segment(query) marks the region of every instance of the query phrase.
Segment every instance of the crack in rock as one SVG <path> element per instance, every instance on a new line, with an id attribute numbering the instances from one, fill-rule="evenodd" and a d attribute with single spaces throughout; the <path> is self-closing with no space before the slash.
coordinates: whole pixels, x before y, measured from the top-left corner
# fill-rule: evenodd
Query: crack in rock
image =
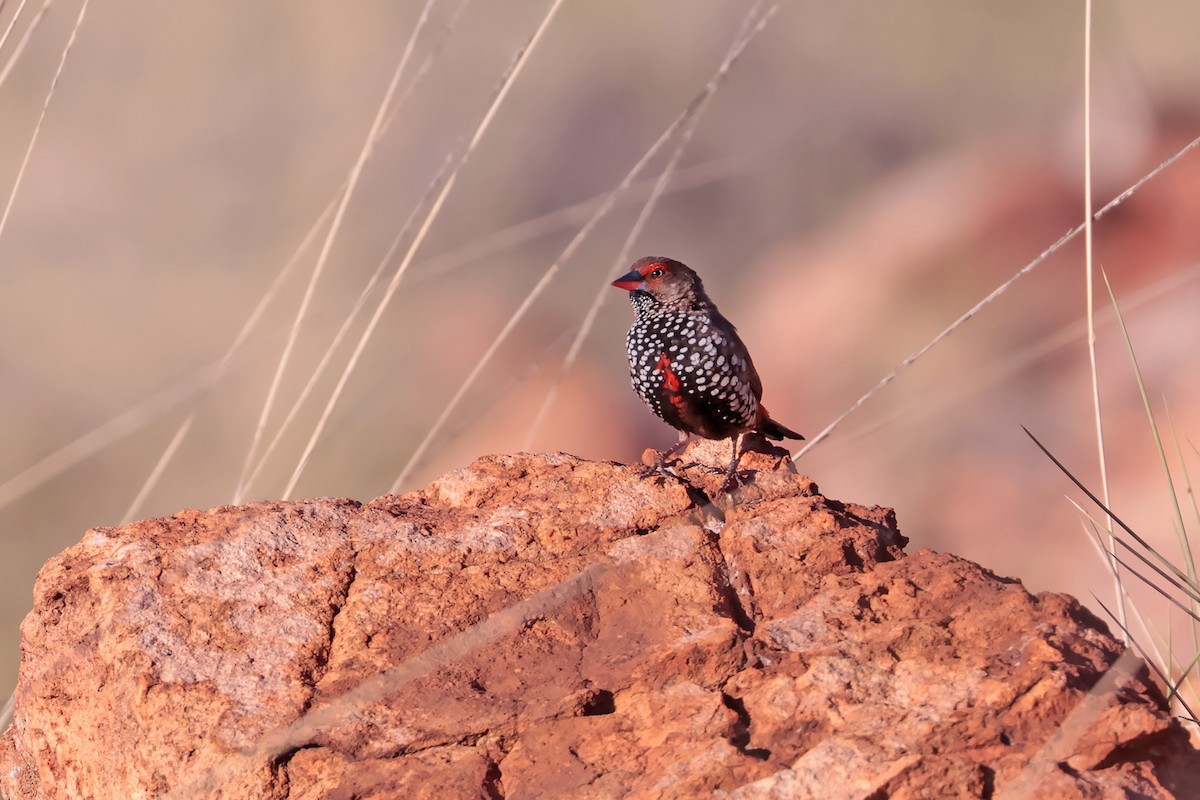
<path id="1" fill-rule="evenodd" d="M 766 748 L 750 748 L 751 736 L 751 718 L 743 700 L 722 691 L 721 698 L 723 705 L 733 711 L 737 716 L 738 721 L 728 739 L 730 743 L 740 752 L 753 759 L 760 761 L 767 761 L 771 755 L 771 751 Z"/>

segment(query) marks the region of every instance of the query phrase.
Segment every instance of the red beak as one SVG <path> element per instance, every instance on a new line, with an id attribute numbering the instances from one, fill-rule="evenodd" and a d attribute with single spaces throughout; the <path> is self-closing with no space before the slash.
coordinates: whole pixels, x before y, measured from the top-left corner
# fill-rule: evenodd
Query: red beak
<path id="1" fill-rule="evenodd" d="M 637 289 L 644 286 L 644 277 L 638 270 L 632 270 L 611 283 L 613 286 L 630 291 Z"/>

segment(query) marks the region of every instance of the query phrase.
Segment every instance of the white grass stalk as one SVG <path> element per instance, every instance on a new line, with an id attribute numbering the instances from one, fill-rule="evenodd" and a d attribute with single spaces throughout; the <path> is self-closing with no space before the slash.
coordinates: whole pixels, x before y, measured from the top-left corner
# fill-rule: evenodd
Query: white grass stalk
<path id="1" fill-rule="evenodd" d="M 1102 496 L 1105 507 L 1111 508 L 1111 502 L 1104 439 L 1096 347 L 1094 296 L 1094 268 L 1092 178 L 1091 98 L 1092 94 L 1092 0 L 1085 0 L 1084 21 L 1084 118 L 1083 122 L 1084 160 L 1084 198 L 1085 216 L 1084 225 L 1087 338 L 1095 432 Z M 1123 587 L 1119 566 L 1115 562 L 1111 564 L 1114 583 L 1114 591 L 1123 640 L 1128 647 L 1126 607 L 1126 594 Z M 1108 517 L 1105 526 L 1108 533 L 1110 558 L 1115 559 L 1114 522 Z"/>
<path id="2" fill-rule="evenodd" d="M 331 251 L 367 160 L 372 153 L 386 119 L 389 115 L 404 72 L 413 52 L 417 40 L 427 21 L 431 10 L 437 0 L 427 0 L 409 38 L 350 174 L 314 267 L 273 377 L 259 417 L 234 495 L 234 504 L 240 502 L 245 490 L 245 484 L 267 424 L 284 374 L 299 336 L 301 327 L 311 305 L 316 286 L 328 262 Z"/>
<path id="3" fill-rule="evenodd" d="M 1101 535 L 1102 526 L 1100 522 L 1089 514 L 1081 505 L 1068 495 L 1066 499 L 1087 519 L 1089 525 L 1083 525 L 1085 536 L 1094 548 L 1097 554 L 1111 573 L 1115 573 L 1119 566 L 1116 562 L 1115 554 L 1106 547 Z M 1153 648 L 1153 657 L 1158 664 L 1168 666 L 1168 661 L 1156 642 L 1160 637 L 1152 630 L 1134 598 L 1129 596 L 1129 606 L 1144 632 L 1147 634 Z M 1113 534 L 1105 534 L 1109 537 L 1109 547 L 1113 545 Z"/>
<path id="4" fill-rule="evenodd" d="M 936 335 L 927 343 L 901 361 L 898 366 L 882 378 L 794 454 L 792 458 L 796 460 L 825 439 L 847 418 L 935 346 L 1003 294 L 1022 277 L 1031 272 L 1052 255 L 1083 232 L 1085 225 L 1081 223 L 1062 236 Z M 1093 219 L 1098 220 L 1133 196 L 1143 186 L 1182 157 L 1200 146 L 1200 137 L 1196 137 L 1138 180 L 1094 214 Z"/>
<path id="5" fill-rule="evenodd" d="M 0 484 L 0 509 L 32 491 L 94 454 L 102 451 L 115 442 L 210 387 L 220 373 L 221 363 L 215 362 L 190 376 L 178 381 L 41 459 L 21 472 Z"/>
<path id="6" fill-rule="evenodd" d="M 287 279 L 332 213 L 334 206 L 332 201 L 314 223 L 292 255 L 264 293 L 222 358 L 214 367 L 208 381 L 197 388 L 197 394 L 212 388 L 223 376 L 236 354 L 249 338 L 261 319 L 267 308 L 278 294 Z M 194 411 L 180 426 L 126 513 L 123 521 L 128 522 L 135 518 L 189 431 L 195 416 Z"/>
<path id="7" fill-rule="evenodd" d="M 34 148 L 38 139 L 50 104 L 84 19 L 90 0 L 83 0 L 79 12 L 61 56 L 48 90 L 28 145 L 7 200 L 3 213 L 0 217 L 0 238 L 5 229 Z"/>
<path id="8" fill-rule="evenodd" d="M 156 486 L 162 475 L 190 430 L 197 416 L 197 412 L 193 410 L 179 427 L 148 477 L 121 519 L 121 524 L 125 524 L 134 520 L 139 514 L 142 507 L 150 494 Z"/>
<path id="9" fill-rule="evenodd" d="M 21 0 L 14 13 L 14 14 L 0 39 L 0 50 L 4 47 L 10 38 L 17 23 L 20 19 L 29 0 Z M 3 5 L 0 5 L 0 9 L 2 9 Z"/>
<path id="10" fill-rule="evenodd" d="M 46 1 L 25 30 L 0 74 L 0 86 L 3 86 L 15 65 L 26 48 L 34 33 L 44 18 L 53 0 L 44 0 Z M 0 41 L 0 50 L 2 50 L 7 39 L 13 28 L 20 13 L 19 7 L 17 13 L 12 20 L 4 36 Z"/>
<path id="11" fill-rule="evenodd" d="M 0 730 L 7 731 L 12 724 L 13 720 L 13 715 L 15 703 L 15 694 L 10 693 L 0 710 Z"/>
<path id="12" fill-rule="evenodd" d="M 114 442 L 132 433 L 173 408 L 211 389 L 225 373 L 236 354 L 245 343 L 278 293 L 325 218 L 321 218 L 313 227 L 294 255 L 275 278 L 221 359 L 199 370 L 94 428 L 0 485 L 0 509 L 51 480 L 92 455 L 108 448 Z"/>
<path id="13" fill-rule="evenodd" d="M 365 306 L 370 295 L 383 279 L 387 266 L 392 260 L 428 197 L 440 183 L 451 163 L 448 159 L 429 185 L 426 195 L 414 206 L 410 215 L 394 238 L 390 247 L 363 288 L 350 311 L 345 315 L 341 324 L 316 367 L 310 375 L 306 383 L 246 480 L 246 489 L 254 484 L 300 411 L 333 358 L 336 351 Z"/>
<path id="14" fill-rule="evenodd" d="M 991 386 L 1002 384 L 1011 377 L 1054 352 L 1083 341 L 1086 337 L 1086 325 L 1083 315 L 1023 348 L 1009 352 L 1003 357 L 978 363 L 970 370 L 964 370 L 939 386 L 938 397 L 923 397 L 893 404 L 887 411 L 875 416 L 872 420 L 838 439 L 838 447 L 852 449 L 856 442 L 871 440 L 878 432 L 896 425 L 909 425 L 913 419 L 933 417 L 972 394 L 980 392 Z M 1188 269 L 1166 274 L 1133 293 L 1122 304 L 1127 312 L 1154 302 L 1200 278 L 1200 263 Z M 1097 312 L 1097 324 L 1100 329 L 1116 320 L 1116 314 L 1106 306 Z"/>
<path id="15" fill-rule="evenodd" d="M 240 502 L 259 475 L 310 394 L 360 307 L 356 305 L 349 318 L 339 329 L 321 361 L 310 376 L 305 386 L 273 436 L 271 441 L 256 460 L 248 477 L 243 473 L 235 493 L 235 502 Z M 422 63 L 413 79 L 395 102 L 379 132 L 380 138 L 386 132 L 409 97 L 429 71 L 450 35 L 470 0 L 460 0 L 449 20 L 442 28 L 440 38 L 435 42 L 432 51 Z M 299 249 L 297 255 L 307 249 L 307 243 L 339 205 L 350 182 L 349 176 L 335 194 Z M 402 227 L 385 259 L 390 259 L 428 195 L 444 175 L 445 165 L 432 180 L 426 194 Z M 360 294 L 361 304 L 380 277 L 378 270 Z"/>
<path id="16" fill-rule="evenodd" d="M 529 41 L 521 50 L 515 63 L 503 80 L 496 95 L 426 217 L 393 277 L 346 366 L 328 402 L 284 491 L 284 498 L 289 497 L 304 470 L 336 404 L 385 310 L 389 304 L 404 275 L 441 210 L 461 171 L 489 127 L 515 81 L 564 0 L 555 0 Z"/>

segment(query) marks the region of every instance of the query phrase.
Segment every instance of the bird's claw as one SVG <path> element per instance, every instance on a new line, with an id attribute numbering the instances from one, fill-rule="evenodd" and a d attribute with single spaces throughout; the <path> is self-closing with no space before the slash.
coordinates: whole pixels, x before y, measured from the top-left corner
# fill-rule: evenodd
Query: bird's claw
<path id="1" fill-rule="evenodd" d="M 735 488 L 739 488 L 744 485 L 743 481 L 743 477 L 736 469 L 728 472 L 725 478 L 722 482 L 717 491 L 718 494 L 729 492 L 731 493 Z"/>
<path id="2" fill-rule="evenodd" d="M 645 479 L 654 475 L 663 475 L 665 471 L 663 465 L 652 465 L 648 466 L 645 466 L 638 470 L 637 476 L 641 479 Z"/>
<path id="3" fill-rule="evenodd" d="M 652 464 L 642 467 L 638 472 L 638 477 L 644 479 L 653 475 L 657 475 L 667 477 L 679 477 L 668 470 L 668 465 L 674 465 L 679 463 L 679 459 L 674 457 L 673 451 L 667 451 L 659 455 Z"/>

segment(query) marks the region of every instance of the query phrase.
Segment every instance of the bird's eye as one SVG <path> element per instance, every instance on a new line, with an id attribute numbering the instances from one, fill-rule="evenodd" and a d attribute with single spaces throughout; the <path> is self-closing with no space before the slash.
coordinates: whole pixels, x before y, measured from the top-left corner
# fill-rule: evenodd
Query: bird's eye
<path id="1" fill-rule="evenodd" d="M 661 268 L 656 268 L 650 273 L 649 277 L 654 278 L 661 278 L 664 274 L 664 270 Z"/>

